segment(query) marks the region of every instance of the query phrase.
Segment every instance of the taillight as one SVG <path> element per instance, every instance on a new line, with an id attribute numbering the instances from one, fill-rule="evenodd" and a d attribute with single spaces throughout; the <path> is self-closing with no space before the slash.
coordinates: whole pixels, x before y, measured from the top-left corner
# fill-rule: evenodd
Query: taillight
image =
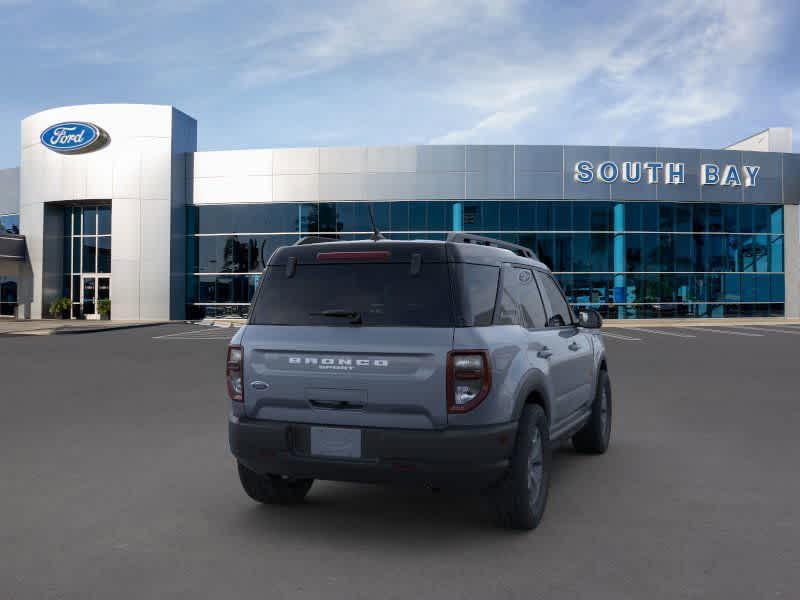
<path id="1" fill-rule="evenodd" d="M 226 370 L 226 376 L 228 395 L 232 401 L 243 402 L 243 350 L 241 346 L 233 345 L 228 347 Z"/>
<path id="2" fill-rule="evenodd" d="M 448 352 L 447 379 L 447 396 L 448 413 L 462 413 L 472 410 L 486 398 L 491 386 L 491 372 L 488 352 L 484 350 L 461 350 Z"/>

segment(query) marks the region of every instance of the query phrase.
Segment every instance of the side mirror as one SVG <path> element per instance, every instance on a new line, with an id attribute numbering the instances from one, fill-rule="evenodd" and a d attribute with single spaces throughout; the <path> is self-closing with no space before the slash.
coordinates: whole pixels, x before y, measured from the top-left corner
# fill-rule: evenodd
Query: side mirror
<path id="1" fill-rule="evenodd" d="M 598 329 L 602 327 L 602 318 L 598 311 L 592 308 L 581 308 L 578 310 L 579 324 L 580 326 L 588 329 Z"/>

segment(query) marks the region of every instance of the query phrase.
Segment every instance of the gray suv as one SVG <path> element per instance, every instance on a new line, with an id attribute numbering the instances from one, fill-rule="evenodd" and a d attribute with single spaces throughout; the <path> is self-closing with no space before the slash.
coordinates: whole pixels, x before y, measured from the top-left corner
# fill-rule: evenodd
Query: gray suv
<path id="1" fill-rule="evenodd" d="M 601 454 L 608 447 L 611 425 L 611 393 L 599 314 L 589 308 L 574 315 L 552 273 L 527 248 L 483 237 L 452 232 L 445 241 L 399 241 L 395 240 L 333 241 L 310 237 L 272 254 L 254 298 L 248 323 L 235 335 L 228 350 L 226 376 L 231 405 L 229 436 L 243 490 L 258 502 L 284 504 L 302 501 L 315 479 L 363 482 L 412 481 L 434 487 L 457 485 L 486 489 L 500 525 L 531 530 L 538 525 L 546 505 L 553 446 L 569 437 L 579 453 Z"/>

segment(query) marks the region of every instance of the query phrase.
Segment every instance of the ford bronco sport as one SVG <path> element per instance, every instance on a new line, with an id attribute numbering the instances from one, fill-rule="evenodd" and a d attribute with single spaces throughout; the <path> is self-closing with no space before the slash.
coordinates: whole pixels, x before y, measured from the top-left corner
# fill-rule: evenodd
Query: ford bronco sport
<path id="1" fill-rule="evenodd" d="M 242 486 L 250 497 L 262 503 L 297 503 L 306 496 L 314 479 L 365 482 L 415 481 L 429 486 L 466 485 L 487 489 L 500 525 L 531 530 L 539 524 L 547 500 L 552 446 L 569 437 L 577 452 L 598 454 L 606 451 L 611 431 L 611 392 L 603 341 L 596 331 L 602 323 L 599 314 L 589 308 L 575 317 L 551 272 L 527 248 L 484 237 L 452 232 L 445 241 L 328 241 L 312 237 L 273 252 L 253 301 L 248 323 L 235 335 L 228 349 L 226 377 L 231 406 L 229 437 Z"/>

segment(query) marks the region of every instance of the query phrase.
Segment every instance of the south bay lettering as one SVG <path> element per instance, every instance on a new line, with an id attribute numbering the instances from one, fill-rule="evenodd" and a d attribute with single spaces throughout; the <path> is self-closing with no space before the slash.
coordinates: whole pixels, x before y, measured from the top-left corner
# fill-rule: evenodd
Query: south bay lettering
<path id="1" fill-rule="evenodd" d="M 662 183 L 680 185 L 685 183 L 686 173 L 685 163 L 675 162 L 641 162 L 631 161 L 618 164 L 612 161 L 606 161 L 594 166 L 591 161 L 576 161 L 574 168 L 574 181 L 587 184 L 596 180 L 605 183 L 613 183 L 617 181 L 632 184 L 643 182 L 650 184 Z M 735 164 L 722 165 L 707 163 L 700 166 L 700 184 L 705 186 L 756 187 L 761 166 L 744 164 L 741 168 Z"/>

